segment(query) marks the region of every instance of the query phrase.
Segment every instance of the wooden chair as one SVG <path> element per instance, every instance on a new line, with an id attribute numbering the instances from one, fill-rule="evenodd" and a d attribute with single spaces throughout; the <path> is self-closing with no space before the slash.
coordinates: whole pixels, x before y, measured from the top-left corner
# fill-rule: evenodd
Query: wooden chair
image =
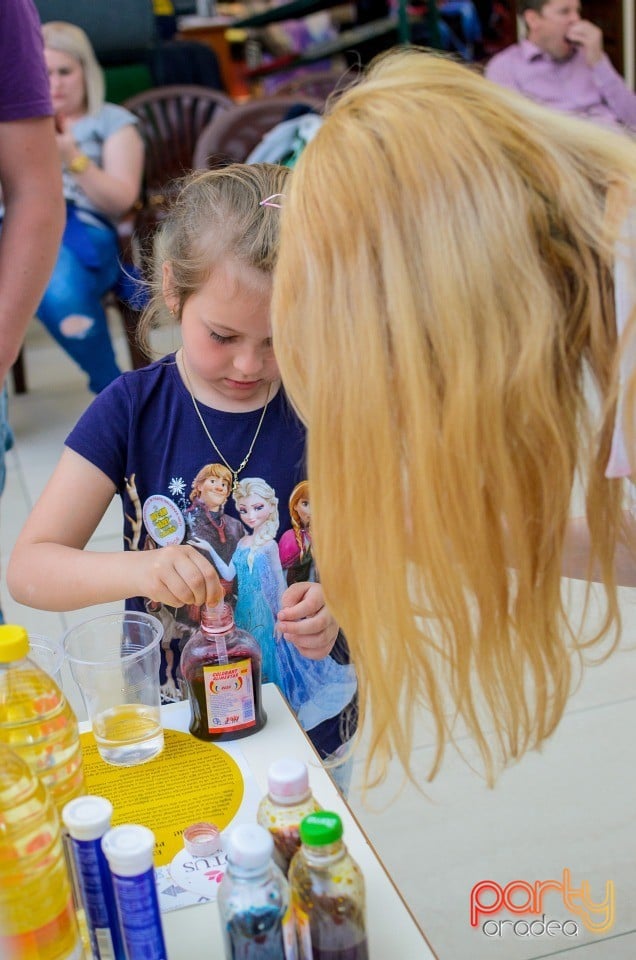
<path id="1" fill-rule="evenodd" d="M 266 133 L 279 123 L 284 120 L 290 109 L 300 104 L 309 106 L 320 112 L 324 105 L 324 101 L 305 94 L 265 97 L 232 106 L 232 110 L 217 114 L 201 133 L 194 151 L 194 169 L 207 169 L 234 162 L 244 162 Z"/>
<path id="2" fill-rule="evenodd" d="M 161 86 L 140 93 L 124 101 L 123 105 L 139 119 L 139 128 L 145 143 L 144 182 L 142 196 L 136 215 L 134 241 L 137 249 L 135 261 L 142 270 L 150 252 L 154 231 L 164 216 L 172 182 L 194 168 L 194 151 L 200 133 L 213 118 L 231 110 L 234 105 L 230 97 L 218 90 L 197 85 L 184 84 Z"/>

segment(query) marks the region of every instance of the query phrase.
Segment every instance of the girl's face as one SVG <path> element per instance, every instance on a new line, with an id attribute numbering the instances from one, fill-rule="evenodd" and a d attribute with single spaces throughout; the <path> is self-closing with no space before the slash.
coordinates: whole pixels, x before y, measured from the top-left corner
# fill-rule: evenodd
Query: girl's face
<path id="1" fill-rule="evenodd" d="M 311 519 L 310 502 L 307 498 L 301 498 L 296 505 L 296 510 L 302 527 L 309 528 Z"/>
<path id="2" fill-rule="evenodd" d="M 278 369 L 272 347 L 270 317 L 271 279 L 256 270 L 227 261 L 216 268 L 199 290 L 188 298 L 182 309 L 181 322 L 183 357 L 194 393 L 201 401 L 214 408 L 231 412 L 251 411 L 263 406 L 269 391 L 270 400 L 280 385 Z M 170 301 L 170 268 L 168 264 L 164 274 L 164 293 L 168 306 L 174 310 L 179 305 Z"/>
<path id="3" fill-rule="evenodd" d="M 239 516 L 244 524 L 255 532 L 263 525 L 270 516 L 272 512 L 272 506 L 264 499 L 256 495 L 250 495 L 238 501 L 237 506 Z"/>
<path id="4" fill-rule="evenodd" d="M 199 486 L 199 498 L 210 508 L 214 510 L 219 510 L 225 503 L 229 494 L 229 484 L 225 479 L 214 476 L 210 476 L 203 481 Z"/>
<path id="5" fill-rule="evenodd" d="M 65 117 L 73 118 L 81 116 L 86 112 L 86 98 L 84 72 L 81 63 L 72 56 L 57 50 L 46 48 L 44 53 L 49 79 L 52 102 L 54 112 Z"/>

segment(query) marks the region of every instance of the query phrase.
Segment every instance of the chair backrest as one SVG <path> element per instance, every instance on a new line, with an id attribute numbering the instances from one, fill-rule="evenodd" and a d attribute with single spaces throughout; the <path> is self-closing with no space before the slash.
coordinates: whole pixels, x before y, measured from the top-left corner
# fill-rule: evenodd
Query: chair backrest
<path id="1" fill-rule="evenodd" d="M 34 0 L 42 23 L 54 20 L 67 21 L 82 28 L 87 34 L 94 48 L 98 61 L 104 66 L 133 63 L 144 59 L 147 52 L 156 41 L 156 27 L 152 0 L 79 0 Z"/>
<path id="2" fill-rule="evenodd" d="M 225 93 L 198 85 L 170 85 L 144 91 L 124 101 L 123 105 L 139 119 L 140 131 L 144 139 L 146 148 L 145 163 L 145 191 L 147 196 L 156 193 L 162 193 L 166 184 L 190 171 L 194 165 L 194 151 L 200 133 L 214 117 L 230 111 L 234 107 L 233 102 Z"/>
<path id="3" fill-rule="evenodd" d="M 241 104 L 235 104 L 231 110 L 219 113 L 209 122 L 200 135 L 194 151 L 193 165 L 197 169 L 206 169 L 233 162 L 244 162 L 266 133 L 285 119 L 291 109 L 300 105 L 307 105 L 320 113 L 324 104 L 322 100 L 301 94 L 296 95 L 264 97 Z"/>

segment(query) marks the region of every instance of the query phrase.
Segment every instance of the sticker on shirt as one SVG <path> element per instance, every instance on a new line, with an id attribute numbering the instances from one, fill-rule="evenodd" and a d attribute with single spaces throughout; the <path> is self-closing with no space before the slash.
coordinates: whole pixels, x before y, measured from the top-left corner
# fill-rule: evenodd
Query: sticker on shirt
<path id="1" fill-rule="evenodd" d="M 142 516 L 146 531 L 159 546 L 181 544 L 184 538 L 186 526 L 182 513 L 173 501 L 162 495 L 156 494 L 149 497 L 144 503 Z"/>

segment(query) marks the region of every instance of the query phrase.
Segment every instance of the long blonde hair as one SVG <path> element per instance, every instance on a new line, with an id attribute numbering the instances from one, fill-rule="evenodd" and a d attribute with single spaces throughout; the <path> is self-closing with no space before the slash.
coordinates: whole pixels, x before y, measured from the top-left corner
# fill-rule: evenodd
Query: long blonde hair
<path id="1" fill-rule="evenodd" d="M 616 345 L 612 273 L 615 240 L 636 179 L 636 149 L 628 139 L 543 109 L 442 57 L 411 50 L 382 56 L 363 81 L 337 99 L 294 171 L 285 205 L 273 303 L 274 347 L 286 388 L 309 429 L 309 481 L 312 492 L 312 540 L 327 600 L 348 638 L 360 680 L 362 718 L 371 714 L 371 750 L 366 769 L 368 783 L 376 766 L 380 777 L 394 751 L 408 772 L 417 702 L 428 705 L 436 725 L 437 751 L 428 776 L 434 777 L 460 722 L 476 741 L 490 783 L 501 765 L 540 743 L 555 730 L 571 689 L 572 648 L 581 649 L 561 598 L 561 562 L 576 471 L 583 470 L 594 565 L 598 563 L 607 595 L 606 615 L 598 635 L 618 630 L 619 618 L 612 560 L 620 529 L 621 483 L 604 479 L 616 404 Z M 584 375 L 596 386 L 602 402 L 601 423 L 592 423 L 583 383 Z M 334 485 L 333 462 L 342 465 Z"/>

